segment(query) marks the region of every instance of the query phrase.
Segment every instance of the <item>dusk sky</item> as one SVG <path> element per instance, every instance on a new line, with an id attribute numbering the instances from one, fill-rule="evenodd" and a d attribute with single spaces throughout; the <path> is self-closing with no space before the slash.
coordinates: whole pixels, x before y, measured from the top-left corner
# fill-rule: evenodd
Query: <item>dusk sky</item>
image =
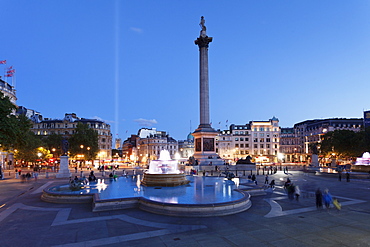
<path id="1" fill-rule="evenodd" d="M 201 1 L 147 0 L 124 1 L 114 0 L 65 0 L 61 1 L 19 0 L 2 0 L 0 29 L 2 34 L 0 49 L 0 60 L 7 60 L 7 65 L 0 65 L 2 77 L 7 67 L 12 66 L 16 71 L 14 81 L 18 99 L 17 104 L 37 111 L 47 118 L 63 119 L 65 113 L 76 113 L 78 117 L 100 119 L 110 124 L 113 137 L 125 139 L 142 127 L 155 128 L 167 132 L 176 139 L 185 139 L 188 133 L 195 130 L 199 123 L 199 50 L 193 41 L 199 36 L 201 15 L 205 17 L 208 36 L 214 37 L 209 49 L 210 116 L 214 129 L 225 129 L 227 124 L 244 124 L 250 121 L 267 120 L 274 116 L 280 119 L 280 127 L 291 127 L 296 123 L 311 119 L 346 117 L 362 117 L 363 111 L 370 108 L 369 94 L 370 68 L 370 1 L 326 0 L 286 1 L 278 0 Z M 12 83 L 12 78 L 7 78 L 8 82 Z"/>

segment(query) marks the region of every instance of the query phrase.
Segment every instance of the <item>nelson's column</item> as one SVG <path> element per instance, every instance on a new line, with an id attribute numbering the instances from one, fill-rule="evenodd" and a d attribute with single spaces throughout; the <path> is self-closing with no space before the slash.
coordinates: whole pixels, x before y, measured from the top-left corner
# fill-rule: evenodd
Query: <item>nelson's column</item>
<path id="1" fill-rule="evenodd" d="M 198 45 L 200 57 L 199 64 L 200 79 L 199 83 L 200 87 L 200 123 L 198 127 L 192 134 L 194 136 L 195 142 L 194 158 L 196 159 L 199 165 L 218 165 L 223 164 L 223 162 L 216 153 L 215 143 L 215 139 L 218 133 L 212 128 L 210 123 L 209 102 L 209 89 L 208 66 L 208 47 L 210 42 L 212 42 L 212 37 L 208 37 L 206 33 L 206 29 L 204 17 L 202 15 L 200 24 L 201 28 L 200 35 L 195 41 L 195 44 Z"/>

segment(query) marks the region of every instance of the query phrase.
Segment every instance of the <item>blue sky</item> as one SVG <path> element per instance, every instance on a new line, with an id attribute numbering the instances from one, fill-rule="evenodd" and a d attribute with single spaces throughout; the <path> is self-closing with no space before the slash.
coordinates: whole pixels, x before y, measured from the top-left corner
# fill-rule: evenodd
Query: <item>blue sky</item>
<path id="1" fill-rule="evenodd" d="M 75 113 L 81 118 L 99 118 L 109 123 L 114 137 L 125 138 L 142 127 L 152 127 L 169 132 L 175 139 L 183 139 L 199 125 L 199 53 L 194 41 L 199 35 L 200 16 L 205 16 L 207 32 L 214 39 L 209 48 L 210 116 L 214 128 L 226 128 L 226 123 L 245 124 L 252 120 L 267 120 L 275 116 L 279 118 L 281 127 L 291 127 L 296 123 L 309 119 L 343 117 L 362 117 L 363 110 L 369 109 L 370 51 L 370 2 L 336 0 L 278 1 L 274 0 L 258 1 L 185 1 L 161 0 L 155 1 L 81 0 L 77 1 L 3 0 L 0 7 L 2 36 L 0 48 L 0 60 L 7 60 L 7 65 L 16 68 L 15 84 L 19 105 L 41 112 L 44 117 L 63 119 L 65 113 Z M 2 71 L 7 67 L 0 65 Z"/>

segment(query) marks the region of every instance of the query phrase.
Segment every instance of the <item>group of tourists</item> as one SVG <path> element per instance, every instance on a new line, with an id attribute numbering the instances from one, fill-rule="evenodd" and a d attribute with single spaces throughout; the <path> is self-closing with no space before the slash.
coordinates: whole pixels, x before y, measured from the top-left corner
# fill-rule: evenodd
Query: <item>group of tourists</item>
<path id="1" fill-rule="evenodd" d="M 300 189 L 298 185 L 294 185 L 288 177 L 287 180 L 284 184 L 284 188 L 286 191 L 290 200 L 296 199 L 296 201 L 299 201 L 300 193 L 301 195 Z"/>
<path id="2" fill-rule="evenodd" d="M 328 189 L 325 189 L 323 194 L 319 187 L 315 193 L 316 201 L 316 205 L 317 209 L 319 209 L 323 208 L 323 203 L 324 201 L 325 208 L 327 209 L 331 208 L 330 207 L 332 203 L 339 211 L 341 208 L 341 206 L 337 199 L 330 194 Z"/>

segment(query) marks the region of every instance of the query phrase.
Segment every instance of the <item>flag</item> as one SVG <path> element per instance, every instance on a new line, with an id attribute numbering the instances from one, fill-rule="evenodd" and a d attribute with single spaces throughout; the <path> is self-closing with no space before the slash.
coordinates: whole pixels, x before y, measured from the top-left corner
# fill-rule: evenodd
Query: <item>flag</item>
<path id="1" fill-rule="evenodd" d="M 7 73 L 15 73 L 15 69 L 10 69 L 12 70 L 8 70 Z"/>
<path id="2" fill-rule="evenodd" d="M 6 74 L 5 77 L 13 77 L 13 73 L 8 73 L 10 74 Z"/>
<path id="3" fill-rule="evenodd" d="M 6 60 L 2 60 L 1 62 L 0 60 L 0 64 L 6 64 Z"/>

